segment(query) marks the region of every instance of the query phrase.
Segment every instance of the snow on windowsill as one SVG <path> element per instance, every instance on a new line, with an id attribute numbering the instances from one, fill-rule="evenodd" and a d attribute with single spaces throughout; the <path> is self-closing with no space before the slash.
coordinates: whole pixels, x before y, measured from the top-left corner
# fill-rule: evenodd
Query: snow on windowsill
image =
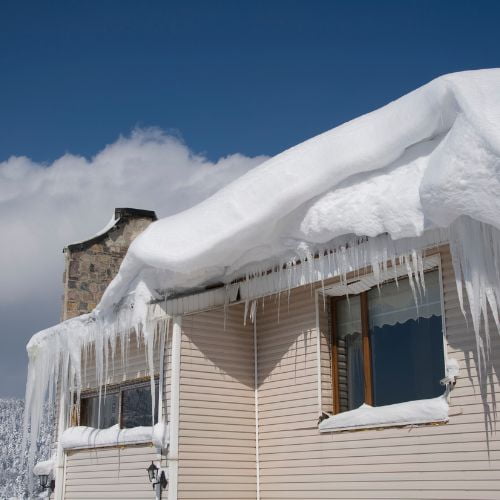
<path id="1" fill-rule="evenodd" d="M 419 400 L 383 406 L 375 407 L 365 404 L 361 405 L 359 408 L 332 416 L 319 424 L 319 428 L 320 432 L 331 432 L 381 427 L 415 425 L 438 422 L 447 422 L 449 418 L 448 413 L 449 407 L 445 395 L 436 398 Z"/>
<path id="2" fill-rule="evenodd" d="M 120 429 L 118 424 L 105 429 L 97 429 L 92 427 L 80 426 L 71 427 L 65 430 L 61 437 L 61 444 L 63 449 L 77 449 L 116 446 L 149 443 L 161 448 L 166 448 L 168 444 L 168 426 L 165 424 L 157 424 L 153 427 L 149 426 L 144 426 L 127 429 Z"/>

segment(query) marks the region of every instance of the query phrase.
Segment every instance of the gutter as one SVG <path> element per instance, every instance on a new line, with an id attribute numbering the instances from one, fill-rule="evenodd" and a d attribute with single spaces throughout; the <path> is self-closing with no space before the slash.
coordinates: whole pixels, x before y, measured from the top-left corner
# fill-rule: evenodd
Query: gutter
<path id="1" fill-rule="evenodd" d="M 177 500 L 178 492 L 178 465 L 179 421 L 180 387 L 180 365 L 182 325 L 182 316 L 174 316 L 173 320 L 171 358 L 170 403 L 171 409 L 170 413 L 169 432 L 169 448 L 167 457 L 168 471 L 168 500 Z"/>

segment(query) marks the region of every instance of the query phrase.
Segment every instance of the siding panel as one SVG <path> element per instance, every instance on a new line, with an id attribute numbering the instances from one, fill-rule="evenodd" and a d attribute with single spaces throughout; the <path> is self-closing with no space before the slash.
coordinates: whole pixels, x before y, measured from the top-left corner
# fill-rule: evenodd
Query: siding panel
<path id="1" fill-rule="evenodd" d="M 152 489 L 147 477 L 146 469 L 152 460 L 157 460 L 156 449 L 151 445 L 139 445 L 135 446 L 100 448 L 89 450 L 76 450 L 67 452 L 66 457 L 65 500 L 71 500 L 91 498 L 106 499 L 121 499 L 150 500 Z"/>
<path id="2" fill-rule="evenodd" d="M 243 326 L 243 306 L 234 306 L 227 309 L 225 319 L 223 308 L 184 317 L 182 326 L 179 458 L 178 499 L 256 499 L 254 373 L 253 336 L 253 325 Z"/>

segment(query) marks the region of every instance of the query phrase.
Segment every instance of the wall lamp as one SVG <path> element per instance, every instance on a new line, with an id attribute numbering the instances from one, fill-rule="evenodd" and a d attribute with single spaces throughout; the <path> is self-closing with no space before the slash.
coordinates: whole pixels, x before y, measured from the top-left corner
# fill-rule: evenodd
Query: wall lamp
<path id="1" fill-rule="evenodd" d="M 50 494 L 50 492 L 54 491 L 55 487 L 55 480 L 53 479 L 49 481 L 49 475 L 47 474 L 40 474 L 38 475 L 39 479 L 41 488 L 44 490 L 48 489 Z"/>
<path id="2" fill-rule="evenodd" d="M 168 481 L 166 476 L 164 470 L 160 470 L 152 461 L 151 464 L 147 469 L 149 480 L 151 482 L 152 486 L 156 491 L 156 495 L 158 499 L 160 499 L 162 490 L 166 488 Z"/>

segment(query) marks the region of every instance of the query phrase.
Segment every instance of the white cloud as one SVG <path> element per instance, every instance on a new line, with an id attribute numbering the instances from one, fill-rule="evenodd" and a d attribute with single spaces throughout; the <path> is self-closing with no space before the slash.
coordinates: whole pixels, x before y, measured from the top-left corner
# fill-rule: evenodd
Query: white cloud
<path id="1" fill-rule="evenodd" d="M 170 215 L 195 204 L 266 159 L 264 156 L 251 158 L 236 153 L 212 163 L 202 155 L 193 153 L 180 140 L 157 129 L 139 129 L 103 149 L 92 159 L 66 154 L 49 165 L 38 164 L 25 157 L 12 157 L 0 164 L 0 303 L 4 312 L 0 329 L 0 337 L 6 337 L 16 321 L 16 331 L 23 330 L 22 323 L 26 323 L 26 332 L 20 340 L 19 352 L 24 352 L 25 339 L 32 334 L 33 318 L 43 308 L 45 318 L 52 317 L 55 323 L 59 316 L 63 261 L 62 248 L 69 243 L 90 237 L 107 223 L 115 207 L 129 207 L 155 210 L 159 217 Z M 47 303 L 53 304 L 53 313 L 47 314 Z M 19 312 L 23 303 L 26 317 L 19 317 Z M 39 329 L 49 325 L 40 323 Z"/>
<path id="2" fill-rule="evenodd" d="M 66 244 L 89 237 L 106 224 L 115 206 L 153 209 L 161 217 L 183 210 L 205 198 L 221 187 L 263 161 L 264 157 L 249 158 L 236 153 L 212 163 L 203 156 L 192 153 L 185 144 L 157 129 L 141 129 L 133 132 L 130 137 L 122 137 L 89 160 L 82 157 L 66 154 L 49 165 L 37 164 L 24 157 L 13 157 L 0 164 L 0 225 L 3 243 L 0 247 L 1 277 L 0 302 L 16 302 L 59 287 L 61 281 L 62 249 Z"/>

